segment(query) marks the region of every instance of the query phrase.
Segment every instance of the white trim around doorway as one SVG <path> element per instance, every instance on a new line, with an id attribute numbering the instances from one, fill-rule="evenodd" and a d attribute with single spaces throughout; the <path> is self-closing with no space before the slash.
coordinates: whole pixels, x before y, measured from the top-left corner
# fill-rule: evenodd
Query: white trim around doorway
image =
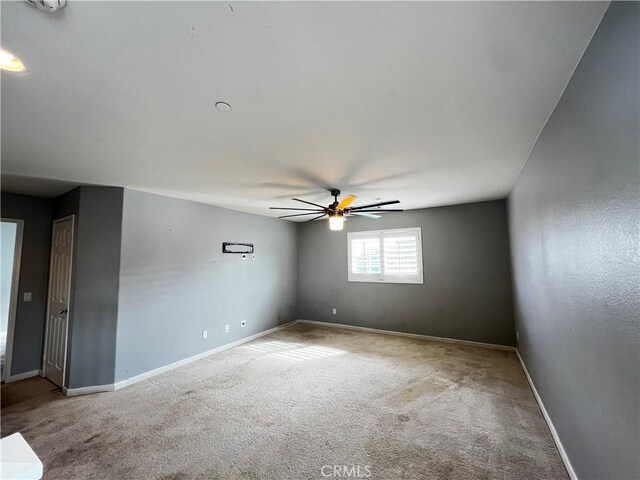
<path id="1" fill-rule="evenodd" d="M 6 340 L 5 351 L 5 363 L 2 381 L 7 381 L 11 376 L 11 372 L 15 323 L 18 301 L 20 274 L 20 270 L 22 254 L 24 227 L 24 220 L 20 219 L 5 218 L 1 218 L 1 222 L 16 223 L 16 235 L 14 251 L 12 278 Z"/>

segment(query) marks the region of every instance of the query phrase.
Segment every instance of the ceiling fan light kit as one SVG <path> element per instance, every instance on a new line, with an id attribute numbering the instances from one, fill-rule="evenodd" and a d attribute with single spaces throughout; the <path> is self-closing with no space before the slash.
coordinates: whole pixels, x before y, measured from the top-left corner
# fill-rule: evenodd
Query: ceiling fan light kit
<path id="1" fill-rule="evenodd" d="M 338 197 L 341 192 L 337 189 L 331 189 L 330 192 L 335 201 L 326 207 L 312 202 L 296 198 L 291 199 L 315 207 L 315 208 L 270 207 L 270 209 L 281 210 L 285 210 L 304 211 L 306 213 L 299 213 L 280 216 L 279 218 L 299 217 L 309 215 L 315 215 L 306 222 L 313 221 L 328 216 L 330 230 L 337 231 L 343 230 L 345 218 L 352 215 L 357 216 L 362 216 L 370 218 L 380 218 L 379 212 L 402 212 L 402 209 L 382 209 L 379 207 L 400 203 L 399 200 L 384 201 L 355 207 L 349 206 L 358 198 L 354 195 L 348 195 L 338 202 Z"/>
<path id="2" fill-rule="evenodd" d="M 344 222 L 344 216 L 341 214 L 335 214 L 329 216 L 329 226 L 330 230 L 336 231 L 343 230 Z"/>

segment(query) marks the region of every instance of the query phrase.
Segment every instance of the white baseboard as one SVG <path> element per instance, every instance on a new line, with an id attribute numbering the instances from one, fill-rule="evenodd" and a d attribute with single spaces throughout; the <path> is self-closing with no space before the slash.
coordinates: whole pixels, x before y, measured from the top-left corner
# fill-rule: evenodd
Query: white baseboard
<path id="1" fill-rule="evenodd" d="M 300 319 L 293 323 L 309 324 L 330 327 L 361 331 L 365 332 L 391 335 L 404 337 L 415 338 L 447 343 L 451 343 L 485 348 L 509 351 L 515 351 L 515 347 L 502 345 L 463 340 L 450 338 L 400 332 L 357 326 L 334 323 Z"/>
<path id="2" fill-rule="evenodd" d="M 215 348 L 211 350 L 180 360 L 144 373 L 135 376 L 115 383 L 112 390 L 117 390 L 152 377 L 169 371 L 221 352 L 256 339 L 287 327 L 296 323 L 296 320 L 244 338 Z"/>
<path id="3" fill-rule="evenodd" d="M 535 386 L 531 377 L 518 350 L 516 348 L 516 354 L 522 368 L 536 400 L 550 431 L 559 453 L 571 480 L 579 480 L 575 472 L 567 454 L 550 417 Z"/>
<path id="4" fill-rule="evenodd" d="M 62 393 L 66 396 L 74 396 L 105 392 L 109 392 L 114 390 L 114 384 L 108 384 L 106 385 L 93 386 L 73 388 L 62 387 Z"/>
<path id="5" fill-rule="evenodd" d="M 515 347 L 477 342 L 407 333 L 354 326 L 307 320 L 297 320 L 293 321 L 215 348 L 211 350 L 198 354 L 112 384 L 68 389 L 65 386 L 62 390 L 65 395 L 71 396 L 118 390 L 125 387 L 191 363 L 275 332 L 298 323 L 304 323 L 332 327 L 356 330 L 377 333 L 430 340 L 435 341 L 510 351 L 514 351 Z"/>
<path id="6" fill-rule="evenodd" d="M 63 386 L 62 391 L 65 396 L 72 396 L 115 391 L 130 385 L 169 371 L 226 350 L 269 334 L 294 324 L 296 320 L 247 337 L 213 349 L 172 363 L 138 375 L 112 384 L 74 388 L 69 389 Z"/>
<path id="7" fill-rule="evenodd" d="M 22 373 L 11 376 L 10 376 L 6 379 L 5 383 L 9 383 L 18 381 L 37 376 L 40 374 L 40 370 L 34 370 L 32 371 Z"/>

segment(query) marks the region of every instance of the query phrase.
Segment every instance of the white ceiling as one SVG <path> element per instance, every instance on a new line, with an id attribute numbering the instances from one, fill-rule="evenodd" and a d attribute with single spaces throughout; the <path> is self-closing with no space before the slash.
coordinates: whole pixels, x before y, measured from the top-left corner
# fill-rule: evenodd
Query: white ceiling
<path id="1" fill-rule="evenodd" d="M 330 203 L 326 187 L 338 187 L 365 200 L 399 198 L 406 209 L 505 198 L 543 125 L 553 109 L 609 3 L 596 2 L 401 2 L 312 2 L 290 3 L 260 2 L 71 2 L 55 15 L 41 12 L 23 2 L 2 2 L 2 46 L 21 57 L 28 70 L 22 74 L 2 73 L 2 189 L 46 194 L 75 183 L 123 186 L 268 215 L 270 205 L 294 206 L 291 196 Z M 230 103 L 234 110 L 224 114 L 213 107 L 219 99 Z M 64 181 L 53 185 L 38 179 Z"/>

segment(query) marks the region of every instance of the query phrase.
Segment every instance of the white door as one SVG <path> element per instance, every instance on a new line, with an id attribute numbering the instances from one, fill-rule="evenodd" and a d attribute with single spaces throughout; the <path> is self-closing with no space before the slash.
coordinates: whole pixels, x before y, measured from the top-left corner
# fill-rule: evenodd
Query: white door
<path id="1" fill-rule="evenodd" d="M 54 221 L 53 227 L 49 284 L 48 317 L 43 364 L 44 376 L 62 388 L 64 382 L 68 325 L 68 317 L 71 280 L 74 218 L 72 216 Z"/>

